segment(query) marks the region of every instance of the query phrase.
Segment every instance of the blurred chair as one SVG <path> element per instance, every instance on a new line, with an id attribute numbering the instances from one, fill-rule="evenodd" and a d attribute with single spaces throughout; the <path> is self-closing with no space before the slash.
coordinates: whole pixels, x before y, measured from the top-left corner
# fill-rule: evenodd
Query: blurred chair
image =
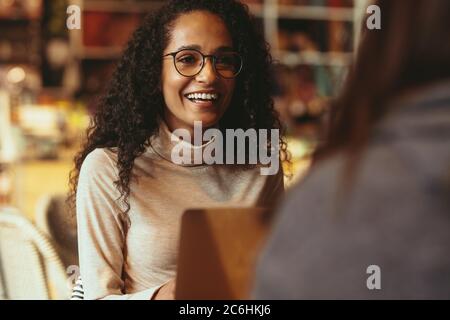
<path id="1" fill-rule="evenodd" d="M 11 208 L 0 208 L 0 259 L 1 287 L 2 299 L 22 300 L 29 299 L 43 300 L 50 299 L 69 299 L 70 292 L 64 267 L 50 239 L 42 232 L 33 225 L 28 219 L 15 209 Z"/>
<path id="2" fill-rule="evenodd" d="M 70 300 L 84 300 L 84 291 L 81 276 L 78 276 L 75 285 L 72 289 Z"/>
<path id="3" fill-rule="evenodd" d="M 5 281 L 3 277 L 3 272 L 1 268 L 0 271 L 0 300 L 6 300 L 7 298 L 6 294 Z M 2 264 L 0 259 L 0 269 Z M 1 254 L 0 257 L 1 259 Z"/>
<path id="4" fill-rule="evenodd" d="M 55 245 L 57 251 L 63 263 L 66 268 L 72 265 L 78 265 L 77 227 L 75 216 L 71 216 L 66 207 L 66 196 L 61 194 L 55 194 L 53 195 L 45 195 L 39 199 L 36 208 L 36 219 L 35 221 L 38 228 L 47 234 L 51 238 Z"/>

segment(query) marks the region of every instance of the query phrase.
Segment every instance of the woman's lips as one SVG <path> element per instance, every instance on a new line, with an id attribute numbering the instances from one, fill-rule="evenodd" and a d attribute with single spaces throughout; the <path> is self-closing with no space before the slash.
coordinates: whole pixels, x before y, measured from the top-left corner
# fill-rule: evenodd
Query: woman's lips
<path id="1" fill-rule="evenodd" d="M 215 106 L 218 102 L 218 100 L 192 100 L 185 97 L 186 100 L 193 105 L 198 108 L 210 108 Z"/>

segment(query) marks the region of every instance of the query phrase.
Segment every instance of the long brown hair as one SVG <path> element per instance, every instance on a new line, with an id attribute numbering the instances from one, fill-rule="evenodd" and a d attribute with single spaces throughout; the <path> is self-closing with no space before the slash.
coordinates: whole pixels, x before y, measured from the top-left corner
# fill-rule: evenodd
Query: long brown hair
<path id="1" fill-rule="evenodd" d="M 354 63 L 349 73 L 340 96 L 332 103 L 329 126 L 326 131 L 323 146 L 316 152 L 316 160 L 322 159 L 338 152 L 344 151 L 352 158 L 356 157 L 365 146 L 374 126 L 389 110 L 389 101 L 404 91 L 442 80 L 450 77 L 450 0 L 380 0 L 375 3 L 381 10 L 381 29 L 368 30 L 364 19 L 362 27 L 362 40 Z"/>
<path id="2" fill-rule="evenodd" d="M 75 167 L 70 176 L 70 189 L 68 197 L 69 211 L 75 213 L 77 187 L 81 166 L 88 154 L 97 148 L 108 148 L 117 153 L 118 180 L 114 182 L 120 193 L 125 215 L 129 210 L 130 183 L 134 177 L 132 173 L 135 159 L 141 155 L 148 146 L 148 138 L 156 134 L 164 112 L 164 101 L 160 86 L 162 53 L 170 38 L 174 21 L 181 15 L 197 10 L 208 11 L 218 16 L 223 20 L 231 35 L 235 47 L 245 62 L 242 71 L 237 79 L 236 88 L 229 108 L 220 121 L 219 126 L 220 130 L 233 129 L 280 129 L 283 134 L 283 126 L 280 121 L 270 94 L 272 58 L 263 36 L 257 31 L 247 6 L 236 0 L 172 0 L 155 12 L 147 16 L 140 27 L 133 34 L 120 60 L 106 92 L 103 96 L 99 107 L 93 117 L 91 125 L 87 132 L 87 139 L 74 161 Z M 285 153 L 287 148 L 284 138 L 280 137 L 280 149 Z"/>

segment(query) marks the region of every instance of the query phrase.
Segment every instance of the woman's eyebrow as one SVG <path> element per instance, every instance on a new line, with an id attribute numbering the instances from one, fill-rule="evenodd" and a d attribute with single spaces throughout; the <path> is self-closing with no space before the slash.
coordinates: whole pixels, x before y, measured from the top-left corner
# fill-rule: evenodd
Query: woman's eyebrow
<path id="1" fill-rule="evenodd" d="M 182 46 L 177 49 L 177 51 L 188 49 L 192 49 L 199 50 L 202 48 L 198 45 L 194 45 L 196 44 L 192 45 L 188 45 Z"/>
<path id="2" fill-rule="evenodd" d="M 177 49 L 177 51 L 189 49 L 194 49 L 200 51 L 201 51 L 201 46 L 194 44 L 192 45 L 188 45 L 182 46 Z M 234 49 L 232 47 L 228 46 L 221 46 L 214 50 L 214 52 L 225 52 L 234 51 Z"/>
<path id="3" fill-rule="evenodd" d="M 234 51 L 234 48 L 227 46 L 222 46 L 218 48 L 214 51 L 219 52 L 225 52 Z"/>

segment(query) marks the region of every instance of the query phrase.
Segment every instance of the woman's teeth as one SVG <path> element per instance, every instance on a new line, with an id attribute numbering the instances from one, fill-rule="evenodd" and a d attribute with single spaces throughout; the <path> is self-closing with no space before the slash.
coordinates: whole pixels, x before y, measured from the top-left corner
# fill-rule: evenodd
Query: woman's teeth
<path id="1" fill-rule="evenodd" d="M 217 100 L 218 96 L 218 94 L 214 93 L 211 94 L 207 93 L 192 93 L 185 96 L 190 100 L 200 100 L 209 101 L 213 101 Z"/>

